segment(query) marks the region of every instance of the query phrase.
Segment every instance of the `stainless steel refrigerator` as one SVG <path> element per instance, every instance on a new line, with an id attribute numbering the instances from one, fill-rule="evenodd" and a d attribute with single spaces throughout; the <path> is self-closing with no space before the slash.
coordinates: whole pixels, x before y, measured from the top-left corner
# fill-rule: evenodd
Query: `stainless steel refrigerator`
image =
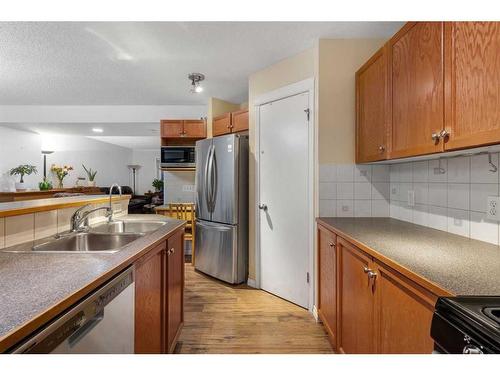
<path id="1" fill-rule="evenodd" d="M 196 212 L 195 245 L 195 269 L 229 283 L 236 284 L 246 281 L 248 270 L 248 135 L 229 134 L 229 135 L 217 137 L 196 142 Z"/>

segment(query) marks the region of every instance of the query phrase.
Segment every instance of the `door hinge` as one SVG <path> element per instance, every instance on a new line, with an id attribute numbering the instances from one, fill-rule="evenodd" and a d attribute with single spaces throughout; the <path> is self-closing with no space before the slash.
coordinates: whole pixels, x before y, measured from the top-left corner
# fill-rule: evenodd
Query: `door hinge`
<path id="1" fill-rule="evenodd" d="M 311 120 L 310 119 L 310 109 L 308 108 L 303 111 L 306 113 L 307 117 L 307 121 Z"/>
<path id="2" fill-rule="evenodd" d="M 310 277 L 309 272 L 306 273 L 306 278 L 308 284 L 310 281 Z"/>

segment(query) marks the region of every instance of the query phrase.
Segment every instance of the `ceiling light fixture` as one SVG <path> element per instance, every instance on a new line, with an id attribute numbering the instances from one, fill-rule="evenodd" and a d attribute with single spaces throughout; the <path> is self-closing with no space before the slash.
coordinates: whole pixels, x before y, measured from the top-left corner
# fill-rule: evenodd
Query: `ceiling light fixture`
<path id="1" fill-rule="evenodd" d="M 205 77 L 203 74 L 199 73 L 192 73 L 188 75 L 188 79 L 191 81 L 191 87 L 190 92 L 193 93 L 200 93 L 203 91 L 203 87 L 199 83 L 205 79 Z"/>
<path id="2" fill-rule="evenodd" d="M 101 128 L 92 128 L 92 131 L 96 133 L 103 133 L 103 129 Z"/>

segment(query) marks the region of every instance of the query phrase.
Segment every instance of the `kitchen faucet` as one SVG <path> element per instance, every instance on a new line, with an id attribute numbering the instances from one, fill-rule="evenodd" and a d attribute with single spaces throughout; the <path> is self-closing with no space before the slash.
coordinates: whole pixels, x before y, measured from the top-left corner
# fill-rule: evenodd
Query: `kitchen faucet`
<path id="1" fill-rule="evenodd" d="M 120 198 L 122 197 L 122 191 L 121 186 L 116 183 L 113 183 L 110 188 L 109 191 L 109 208 L 111 213 L 108 218 L 108 220 L 110 223 L 113 219 L 112 199 L 112 194 L 114 186 L 115 187 L 117 187 L 119 192 Z"/>
<path id="2" fill-rule="evenodd" d="M 106 215 L 108 218 L 112 216 L 112 210 L 109 206 L 99 207 L 84 211 L 84 210 L 92 206 L 88 204 L 82 207 L 75 211 L 75 212 L 72 216 L 70 222 L 70 232 L 74 232 L 85 231 L 89 226 L 89 215 L 97 211 L 102 210 L 106 210 Z M 83 223 L 83 228 L 82 226 Z"/>
<path id="3" fill-rule="evenodd" d="M 114 187 L 117 187 L 121 198 L 122 194 L 121 186 L 116 183 L 111 185 L 109 192 L 109 206 L 99 207 L 93 209 L 87 210 L 86 209 L 92 206 L 88 204 L 76 210 L 72 216 L 70 222 L 70 232 L 77 232 L 86 230 L 89 226 L 89 215 L 97 211 L 106 210 L 106 217 L 108 217 L 108 223 L 113 221 L 112 194 Z"/>

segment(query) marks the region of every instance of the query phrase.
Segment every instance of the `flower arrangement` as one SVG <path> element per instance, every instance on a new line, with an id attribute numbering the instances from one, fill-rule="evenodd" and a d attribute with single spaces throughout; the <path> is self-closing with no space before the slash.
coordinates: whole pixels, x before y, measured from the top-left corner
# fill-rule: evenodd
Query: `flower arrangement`
<path id="1" fill-rule="evenodd" d="M 63 188 L 63 182 L 64 178 L 68 175 L 71 170 L 73 170 L 72 166 L 63 165 L 65 166 L 58 166 L 54 164 L 51 167 L 51 171 L 55 174 L 59 182 L 58 186 L 59 188 Z"/>

